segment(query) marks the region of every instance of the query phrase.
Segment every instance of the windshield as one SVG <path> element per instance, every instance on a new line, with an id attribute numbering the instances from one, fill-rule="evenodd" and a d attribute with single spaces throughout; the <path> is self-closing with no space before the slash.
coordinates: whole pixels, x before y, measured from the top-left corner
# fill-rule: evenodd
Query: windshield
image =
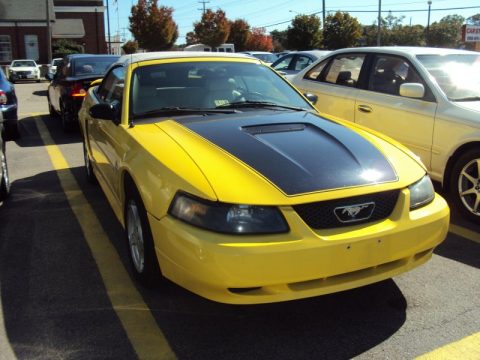
<path id="1" fill-rule="evenodd" d="M 62 60 L 63 59 L 53 59 L 52 64 L 52 66 L 57 66 L 61 64 Z"/>
<path id="2" fill-rule="evenodd" d="M 214 109 L 225 108 L 232 104 L 242 103 L 242 111 L 248 110 L 248 102 L 252 102 L 250 108 L 258 110 L 259 102 L 268 102 L 268 106 L 289 107 L 311 110 L 312 106 L 279 76 L 266 66 L 258 64 L 226 61 L 173 63 L 145 66 L 140 67 L 134 72 L 132 80 L 132 116 L 166 108 L 197 109 Z"/>
<path id="3" fill-rule="evenodd" d="M 452 54 L 450 55 L 418 55 L 417 57 L 435 79 L 448 98 L 453 101 L 470 100 L 480 99 L 480 55 L 472 54 Z"/>
<path id="4" fill-rule="evenodd" d="M 73 76 L 94 75 L 104 75 L 112 63 L 116 61 L 119 58 L 115 56 L 99 56 L 97 57 L 91 57 L 81 58 L 75 59 L 73 70 Z"/>
<path id="5" fill-rule="evenodd" d="M 14 67 L 36 67 L 36 63 L 33 61 L 14 61 L 11 66 Z"/>

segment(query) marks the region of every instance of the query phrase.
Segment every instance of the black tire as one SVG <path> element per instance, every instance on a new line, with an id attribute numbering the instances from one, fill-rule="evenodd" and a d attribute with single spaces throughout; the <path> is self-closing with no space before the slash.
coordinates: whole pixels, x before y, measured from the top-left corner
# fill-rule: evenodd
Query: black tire
<path id="1" fill-rule="evenodd" d="M 452 171 L 449 188 L 452 199 L 454 205 L 464 217 L 476 223 L 480 223 L 480 150 L 476 149 L 472 149 L 464 153 L 457 159 Z"/>
<path id="2" fill-rule="evenodd" d="M 86 177 L 88 182 L 92 184 L 97 184 L 97 179 L 93 171 L 93 167 L 87 151 L 86 148 L 85 142 L 83 142 L 84 161 L 85 167 L 85 171 Z"/>
<path id="3" fill-rule="evenodd" d="M 10 183 L 9 179 L 7 162 L 6 161 L 5 148 L 2 148 L 0 152 L 0 170 L 2 174 L 2 178 L 0 182 L 0 201 L 4 201 L 8 196 L 10 192 Z"/>
<path id="4" fill-rule="evenodd" d="M 142 285 L 149 288 L 156 287 L 161 284 L 163 278 L 155 251 L 153 239 L 145 208 L 138 192 L 133 184 L 128 184 L 126 192 L 126 197 L 124 213 L 126 242 L 131 266 L 135 277 Z"/>
<path id="5" fill-rule="evenodd" d="M 4 123 L 4 140 L 9 141 L 18 139 L 20 136 L 19 128 L 18 127 L 18 121 L 10 121 Z"/>

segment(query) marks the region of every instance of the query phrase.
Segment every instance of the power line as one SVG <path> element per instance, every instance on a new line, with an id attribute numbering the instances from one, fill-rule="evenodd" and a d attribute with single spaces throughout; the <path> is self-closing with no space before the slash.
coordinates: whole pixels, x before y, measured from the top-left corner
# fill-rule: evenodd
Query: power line
<path id="1" fill-rule="evenodd" d="M 394 13 L 415 12 L 428 12 L 428 9 L 425 10 L 421 9 L 416 9 L 414 10 L 382 10 L 381 13 Z M 431 9 L 430 12 L 439 11 L 458 10 L 462 10 L 480 8 L 480 6 L 472 6 L 468 7 L 447 8 L 435 9 Z M 358 10 L 346 11 L 338 9 L 339 10 L 328 10 L 328 12 L 332 12 L 337 11 L 351 13 L 378 13 L 378 10 Z M 272 24 L 258 26 L 265 28 L 283 24 L 290 23 L 292 19 Z M 321 13 L 321 11 L 317 11 L 319 12 L 315 12 L 308 14 L 304 15 L 316 15 Z"/>

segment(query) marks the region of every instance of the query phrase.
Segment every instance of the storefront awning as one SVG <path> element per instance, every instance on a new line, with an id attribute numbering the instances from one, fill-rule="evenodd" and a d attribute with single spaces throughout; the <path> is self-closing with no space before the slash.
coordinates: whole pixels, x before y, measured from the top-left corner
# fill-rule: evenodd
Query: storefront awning
<path id="1" fill-rule="evenodd" d="M 85 35 L 85 31 L 82 19 L 56 19 L 56 20 L 52 27 L 52 38 L 83 38 Z"/>

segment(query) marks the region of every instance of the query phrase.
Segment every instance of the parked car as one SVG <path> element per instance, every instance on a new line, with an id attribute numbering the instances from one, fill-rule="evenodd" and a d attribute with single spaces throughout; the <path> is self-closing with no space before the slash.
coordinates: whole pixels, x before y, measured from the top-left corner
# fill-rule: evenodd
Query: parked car
<path id="1" fill-rule="evenodd" d="M 9 194 L 10 190 L 10 184 L 8 170 L 6 154 L 6 145 L 1 135 L 0 137 L 0 202 L 5 200 Z M 0 111 L 0 134 L 3 130 L 3 117 Z"/>
<path id="2" fill-rule="evenodd" d="M 48 69 L 48 72 L 52 74 L 52 77 L 57 71 L 57 69 L 59 65 L 60 65 L 63 60 L 63 58 L 54 58 Z"/>
<path id="3" fill-rule="evenodd" d="M 83 138 L 86 176 L 93 182 L 97 179 L 118 218 L 125 228 L 126 241 L 134 275 L 144 284 L 152 284 L 163 276 L 197 294 L 219 302 L 243 304 L 281 301 L 309 297 L 349 289 L 389 278 L 426 262 L 447 233 L 450 213 L 447 204 L 434 190 L 425 168 L 417 158 L 403 146 L 350 123 L 324 120 L 303 96 L 281 76 L 257 59 L 239 54 L 160 52 L 123 56 L 110 69 L 100 85 L 90 88 L 79 113 Z"/>
<path id="4" fill-rule="evenodd" d="M 276 61 L 277 59 L 276 55 L 273 54 L 273 53 L 261 51 L 243 51 L 245 52 L 241 52 L 241 53 L 249 55 L 261 60 L 268 65 L 269 65 Z"/>
<path id="5" fill-rule="evenodd" d="M 33 80 L 37 82 L 41 82 L 40 68 L 34 60 L 26 59 L 20 60 L 13 60 L 8 69 L 8 73 L 9 79 L 12 83 L 14 83 L 19 80 Z"/>
<path id="6" fill-rule="evenodd" d="M 309 65 L 315 61 L 319 58 L 327 55 L 331 51 L 323 50 L 309 50 L 311 51 L 306 51 L 290 52 L 276 60 L 271 66 L 273 68 L 281 74 L 284 75 L 290 75 L 295 74 L 302 70 Z"/>
<path id="7" fill-rule="evenodd" d="M 19 135 L 17 109 L 18 111 L 17 99 L 15 91 L 14 85 L 9 82 L 6 77 L 2 70 L 0 68 L 0 111 L 2 114 L 4 122 L 4 126 L 2 134 L 4 140 L 12 140 L 18 138 Z"/>
<path id="8" fill-rule="evenodd" d="M 69 131 L 76 127 L 78 123 L 78 111 L 87 92 L 88 87 L 92 81 L 102 77 L 112 63 L 118 59 L 118 56 L 112 55 L 70 54 L 66 56 L 63 60 L 55 75 L 47 74 L 47 77 L 51 82 L 48 87 L 48 103 L 50 115 L 53 116 L 60 115 L 62 126 L 65 131 Z"/>
<path id="9" fill-rule="evenodd" d="M 476 222 L 480 222 L 480 53 L 449 49 L 417 47 L 374 47 L 337 50 L 299 73 L 291 80 L 295 86 L 305 92 L 313 93 L 318 96 L 317 109 L 323 114 L 357 123 L 386 134 L 408 146 L 424 163 L 433 179 L 440 182 L 446 190 L 451 192 L 453 202 L 466 217 Z"/>

